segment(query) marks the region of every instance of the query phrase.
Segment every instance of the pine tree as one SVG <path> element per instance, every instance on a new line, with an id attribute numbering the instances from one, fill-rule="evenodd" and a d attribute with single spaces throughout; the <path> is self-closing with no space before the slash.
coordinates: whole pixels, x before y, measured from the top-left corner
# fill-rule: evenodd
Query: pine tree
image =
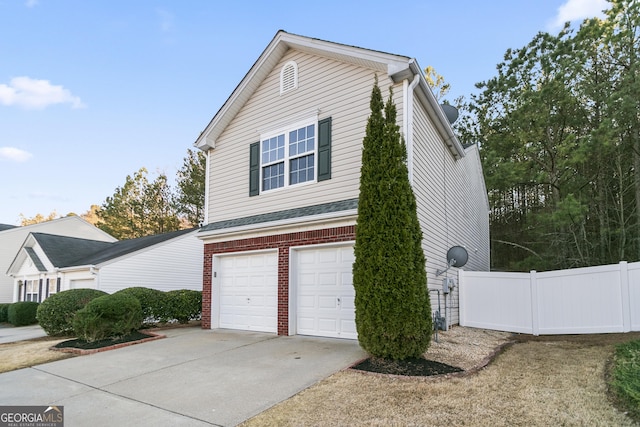
<path id="1" fill-rule="evenodd" d="M 376 77 L 370 101 L 371 114 L 368 120 L 363 146 L 353 278 L 356 295 L 356 325 L 361 346 L 374 357 L 397 360 L 421 357 L 429 346 L 432 329 L 431 310 L 427 287 L 424 254 L 421 246 L 422 234 L 417 215 L 416 200 L 409 182 L 406 160 L 406 148 L 396 121 L 396 108 L 392 100 L 392 90 L 385 107 Z"/>

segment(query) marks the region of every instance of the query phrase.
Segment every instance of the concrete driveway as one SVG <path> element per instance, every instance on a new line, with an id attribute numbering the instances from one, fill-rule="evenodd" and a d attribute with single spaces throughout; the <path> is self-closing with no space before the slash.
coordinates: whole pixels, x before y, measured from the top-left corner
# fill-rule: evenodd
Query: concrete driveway
<path id="1" fill-rule="evenodd" d="M 280 337 L 270 334 L 222 330 L 204 330 L 197 328 L 179 328 L 162 331 L 168 338 L 90 355 L 76 357 L 20 370 L 0 374 L 0 405 L 64 405 L 65 427 L 126 425 L 147 426 L 233 426 L 292 396 L 307 387 L 366 356 L 356 341 L 298 336 Z"/>

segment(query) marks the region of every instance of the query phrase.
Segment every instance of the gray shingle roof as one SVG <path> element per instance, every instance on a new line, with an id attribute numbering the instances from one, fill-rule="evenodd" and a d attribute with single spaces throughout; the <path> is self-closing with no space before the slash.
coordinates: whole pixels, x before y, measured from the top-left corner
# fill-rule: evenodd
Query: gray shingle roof
<path id="1" fill-rule="evenodd" d="M 33 248 L 29 247 L 25 248 L 25 249 L 29 257 L 30 257 L 38 271 L 42 271 L 43 272 L 48 270 L 46 268 L 38 256 Z"/>
<path id="2" fill-rule="evenodd" d="M 8 230 L 9 229 L 16 228 L 16 226 L 7 224 L 0 224 L 0 231 Z"/>
<path id="3" fill-rule="evenodd" d="M 56 235 L 41 233 L 31 233 L 36 240 L 44 252 L 51 263 L 58 268 L 68 267 L 74 265 L 74 261 L 110 247 L 113 243 L 86 239 Z"/>
<path id="4" fill-rule="evenodd" d="M 194 231 L 196 229 L 187 229 L 173 232 L 120 241 L 110 243 L 110 246 L 102 250 L 75 261 L 73 265 L 94 265 L 134 252 L 172 239 L 184 234 Z"/>
<path id="5" fill-rule="evenodd" d="M 31 233 L 34 237 L 53 265 L 58 268 L 87 265 L 95 265 L 163 242 L 193 231 L 196 229 L 188 229 L 169 233 L 113 242 L 106 242 L 41 233 Z"/>
<path id="6" fill-rule="evenodd" d="M 295 218 L 299 218 L 335 212 L 357 209 L 358 199 L 349 199 L 341 201 L 309 206 L 300 208 L 291 209 L 268 213 L 227 220 L 211 223 L 203 227 L 200 231 L 203 232 L 230 228 L 271 222 Z"/>

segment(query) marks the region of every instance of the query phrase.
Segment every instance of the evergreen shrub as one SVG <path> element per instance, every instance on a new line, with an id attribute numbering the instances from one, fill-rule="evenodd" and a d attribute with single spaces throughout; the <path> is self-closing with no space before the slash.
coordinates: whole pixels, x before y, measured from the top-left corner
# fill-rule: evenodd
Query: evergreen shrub
<path id="1" fill-rule="evenodd" d="M 8 303 L 2 303 L 4 304 L 0 304 L 0 323 L 4 323 L 8 322 L 8 308 L 10 304 Z"/>
<path id="2" fill-rule="evenodd" d="M 187 323 L 191 320 L 196 320 L 201 318 L 202 308 L 202 291 L 181 289 L 183 290 L 174 290 L 166 293 L 167 298 L 168 314 L 169 319 L 174 319 L 181 323 Z"/>
<path id="3" fill-rule="evenodd" d="M 425 260 L 422 244 L 422 233 L 417 215 L 417 203 L 409 181 L 406 163 L 406 148 L 396 121 L 396 111 L 391 91 L 385 107 L 376 77 L 370 100 L 371 113 L 368 120 L 363 145 L 353 276 L 355 292 L 356 320 L 359 341 L 362 348 L 373 356 L 387 359 L 400 360 L 421 357 L 430 345 L 432 327 L 431 309 L 427 286 Z"/>
<path id="4" fill-rule="evenodd" d="M 24 326 L 38 323 L 36 318 L 36 314 L 39 304 L 39 303 L 31 301 L 25 301 L 23 302 L 17 302 L 9 305 L 7 313 L 8 322 L 15 326 Z"/>
<path id="5" fill-rule="evenodd" d="M 73 329 L 78 339 L 90 342 L 111 338 L 113 339 L 125 336 L 140 328 L 142 324 L 143 318 L 141 305 L 137 298 L 131 295 L 121 294 L 114 294 L 101 296 L 92 300 L 82 309 L 76 312 L 73 321 Z"/>
<path id="6" fill-rule="evenodd" d="M 140 302 L 143 316 L 143 322 L 149 324 L 159 322 L 167 322 L 170 318 L 170 314 L 168 311 L 167 294 L 159 290 L 143 287 L 131 287 L 119 291 L 113 294 L 116 295 L 129 295 L 134 297 Z"/>
<path id="7" fill-rule="evenodd" d="M 40 325 L 49 336 L 61 336 L 73 334 L 73 319 L 76 312 L 85 307 L 87 303 L 96 298 L 102 296 L 107 295 L 107 293 L 96 289 L 72 289 L 53 294 L 40 304 L 37 311 L 36 317 Z"/>

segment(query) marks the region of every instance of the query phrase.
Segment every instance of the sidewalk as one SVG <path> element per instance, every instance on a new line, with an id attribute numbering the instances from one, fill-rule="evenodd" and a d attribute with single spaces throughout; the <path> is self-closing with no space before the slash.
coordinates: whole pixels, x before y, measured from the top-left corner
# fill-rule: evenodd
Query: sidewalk
<path id="1" fill-rule="evenodd" d="M 19 327 L 15 327 L 9 324 L 3 323 L 0 326 L 0 344 L 31 339 L 38 338 L 46 336 L 46 334 L 42 328 L 38 325 L 32 325 Z"/>

